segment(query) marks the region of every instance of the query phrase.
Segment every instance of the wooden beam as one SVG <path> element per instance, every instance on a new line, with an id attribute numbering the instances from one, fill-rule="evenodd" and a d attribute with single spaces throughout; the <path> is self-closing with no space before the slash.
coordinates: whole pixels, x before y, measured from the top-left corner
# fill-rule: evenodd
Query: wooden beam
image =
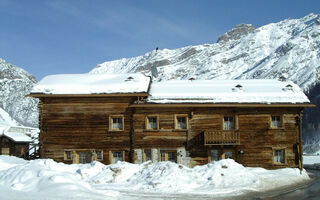
<path id="1" fill-rule="evenodd" d="M 187 104 L 183 103 L 167 104 L 154 104 L 148 103 L 146 104 L 133 104 L 128 107 L 132 107 L 178 107 L 317 107 L 313 104 L 307 103 L 295 104 L 291 104 L 285 103 L 281 104 L 281 103 L 270 104 L 266 104 L 260 103 L 262 104 L 256 103 L 212 103 L 208 104 L 208 103 L 199 104 L 195 103 L 193 104 L 191 103 Z"/>
<path id="2" fill-rule="evenodd" d="M 150 95 L 147 93 L 120 93 L 102 94 L 52 94 L 36 93 L 32 93 L 25 96 L 29 97 L 40 98 L 46 97 L 44 98 L 49 98 L 66 97 L 131 97 L 129 96 L 136 97 L 145 97 Z"/>

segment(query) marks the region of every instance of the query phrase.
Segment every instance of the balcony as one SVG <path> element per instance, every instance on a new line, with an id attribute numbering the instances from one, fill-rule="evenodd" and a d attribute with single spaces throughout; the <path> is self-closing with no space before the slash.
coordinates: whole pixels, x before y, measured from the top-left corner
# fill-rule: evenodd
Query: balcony
<path id="1" fill-rule="evenodd" d="M 221 131 L 205 131 L 204 134 L 204 145 L 240 145 L 240 132 L 238 131 L 230 130 L 225 130 Z"/>

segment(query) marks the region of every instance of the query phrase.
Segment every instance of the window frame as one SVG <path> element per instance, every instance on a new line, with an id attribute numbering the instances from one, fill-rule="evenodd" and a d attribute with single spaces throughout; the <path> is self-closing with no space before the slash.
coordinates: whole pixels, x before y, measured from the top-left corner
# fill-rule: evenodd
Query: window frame
<path id="1" fill-rule="evenodd" d="M 79 153 L 83 152 L 86 153 L 87 160 L 91 162 L 87 162 L 89 163 L 96 160 L 101 161 L 104 159 L 103 153 L 104 154 L 102 149 L 64 149 L 64 160 L 67 161 L 73 161 L 75 164 L 79 163 Z M 101 152 L 101 158 L 98 158 L 98 152 Z M 68 158 L 68 153 L 66 152 L 70 152 L 70 158 Z"/>
<path id="2" fill-rule="evenodd" d="M 114 156 L 113 153 L 117 152 L 121 152 L 122 154 L 122 162 L 125 161 L 126 161 L 125 158 L 125 151 L 123 150 L 112 150 L 110 151 L 109 152 L 109 160 L 110 164 L 115 164 L 114 160 Z"/>
<path id="3" fill-rule="evenodd" d="M 274 114 L 276 115 L 270 115 L 270 128 L 273 129 L 283 129 L 283 115 L 279 114 Z M 275 117 L 279 117 L 280 119 L 280 126 L 273 126 L 273 125 L 272 121 L 273 122 L 272 118 Z"/>
<path id="4" fill-rule="evenodd" d="M 157 115 L 147 115 L 145 118 L 145 130 L 151 131 L 155 131 L 159 130 L 159 116 Z M 157 126 L 156 129 L 150 128 L 149 128 L 148 124 L 149 126 L 149 118 L 152 118 L 150 117 L 154 117 L 156 118 L 156 122 Z"/>
<path id="5" fill-rule="evenodd" d="M 226 131 L 235 131 L 239 129 L 238 124 L 238 116 L 236 115 L 229 114 L 231 115 L 225 114 L 227 115 L 222 115 L 221 120 L 221 130 Z M 233 129 L 225 129 L 225 117 L 233 117 Z"/>
<path id="6" fill-rule="evenodd" d="M 77 157 L 77 163 L 80 164 L 84 164 L 89 163 L 93 161 L 91 161 L 89 162 L 89 157 L 90 151 L 86 150 L 81 151 L 83 150 L 79 151 L 76 151 Z M 81 155 L 80 157 L 81 153 L 83 155 L 85 155 L 86 162 L 82 163 L 83 162 L 80 162 Z"/>
<path id="7" fill-rule="evenodd" d="M 174 124 L 175 130 L 188 130 L 188 114 L 175 114 L 174 117 L 174 121 L 175 123 Z M 185 129 L 181 128 L 178 127 L 178 117 L 185 117 L 186 119 L 186 128 Z"/>
<path id="8" fill-rule="evenodd" d="M 103 150 L 95 150 L 96 158 L 96 160 L 101 161 L 103 160 Z M 98 152 L 101 152 L 101 158 L 98 158 Z"/>
<path id="9" fill-rule="evenodd" d="M 152 161 L 152 149 L 144 149 L 143 152 L 143 162 L 149 161 L 148 159 L 147 161 L 146 151 L 150 151 L 150 161 Z"/>
<path id="10" fill-rule="evenodd" d="M 158 160 L 161 162 L 169 161 L 169 157 L 168 153 L 175 153 L 175 163 L 177 163 L 177 159 L 178 157 L 177 152 L 178 154 L 177 150 L 164 149 L 160 149 L 159 152 Z M 163 161 L 162 158 L 161 153 L 164 152 L 165 156 L 165 158 Z"/>
<path id="11" fill-rule="evenodd" d="M 64 160 L 73 160 L 73 154 L 72 150 L 64 150 Z M 70 152 L 70 158 L 68 158 L 68 152 Z"/>
<path id="12" fill-rule="evenodd" d="M 109 131 L 124 131 L 124 115 L 110 115 L 109 118 Z M 113 127 L 113 119 L 116 118 L 121 118 L 122 120 L 122 129 L 114 128 Z"/>
<path id="13" fill-rule="evenodd" d="M 272 159 L 272 163 L 275 165 L 287 165 L 287 152 L 285 147 L 273 147 L 272 149 L 273 153 L 272 156 L 273 154 Z M 283 150 L 284 156 L 283 155 L 284 162 L 275 162 L 275 151 L 279 151 L 277 150 Z"/>

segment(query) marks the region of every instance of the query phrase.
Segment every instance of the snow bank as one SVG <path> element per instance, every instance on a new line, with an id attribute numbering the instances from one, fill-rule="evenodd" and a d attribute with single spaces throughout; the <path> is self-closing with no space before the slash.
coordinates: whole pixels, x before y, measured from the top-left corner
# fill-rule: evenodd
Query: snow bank
<path id="1" fill-rule="evenodd" d="M 150 95 L 148 98 L 148 102 L 159 103 L 309 103 L 309 100 L 299 87 L 291 81 L 284 82 L 276 80 L 266 79 L 262 79 L 258 80 L 175 80 L 160 82 L 155 82 L 151 84 Z"/>
<path id="2" fill-rule="evenodd" d="M 146 162 L 142 164 L 133 164 L 124 162 L 120 162 L 110 165 L 105 165 L 95 161 L 89 164 L 78 164 L 68 165 L 61 163 L 57 163 L 49 159 L 42 159 L 31 161 L 26 161 L 17 158 L 6 156 L 0 156 L 0 187 L 2 192 L 8 190 L 8 194 L 17 199 L 28 199 L 31 196 L 36 197 L 41 194 L 45 194 L 48 199 L 65 199 L 66 195 L 70 199 L 76 199 L 80 194 L 91 199 L 102 199 L 106 197 L 117 198 L 129 193 L 155 193 L 168 194 L 172 193 L 189 194 L 226 195 L 230 196 L 243 194 L 248 191 L 264 191 L 308 180 L 309 178 L 305 171 L 300 172 L 298 169 L 292 169 L 268 170 L 261 168 L 251 168 L 245 167 L 230 159 L 223 160 L 192 168 L 190 168 L 171 162 L 160 162 L 156 163 Z M 21 195 L 16 194 L 29 194 L 25 197 Z M 12 191 L 17 191 L 14 196 Z M 6 199 L 13 199 L 8 197 Z"/>
<path id="3" fill-rule="evenodd" d="M 249 168 L 237 163 L 231 159 L 227 159 L 192 168 L 170 162 L 160 162 L 154 163 L 148 162 L 141 164 L 119 163 L 112 165 L 106 166 L 93 176 L 87 179 L 90 183 L 97 184 L 105 189 L 121 189 L 127 191 L 132 191 L 136 192 L 143 191 L 148 192 L 167 193 L 210 194 L 215 195 L 219 194 L 230 195 L 239 195 L 247 191 L 262 191 L 274 189 L 283 186 L 297 183 L 310 179 L 304 170 L 301 175 L 299 169 L 290 168 L 277 170 L 268 170 L 261 168 Z"/>
<path id="4" fill-rule="evenodd" d="M 31 161 L 27 161 L 13 157 L 7 156 L 0 156 L 0 186 L 3 187 L 16 191 L 22 195 L 15 197 L 18 199 L 25 199 L 23 195 L 27 194 L 29 200 L 29 195 L 34 196 L 42 195 L 42 199 L 46 197 L 45 199 L 54 199 L 57 197 L 65 200 L 67 196 L 73 199 L 86 196 L 90 199 L 99 199 L 100 193 L 93 188 L 92 188 L 90 184 L 83 180 L 82 175 L 78 171 L 83 165 L 68 165 L 61 163 L 57 163 L 50 159 L 42 159 Z M 105 197 L 118 195 L 118 192 L 109 191 L 105 191 L 103 196 Z M 11 196 L 7 196 L 7 199 L 12 199 Z"/>
<path id="5" fill-rule="evenodd" d="M 132 74 L 68 74 L 50 75 L 45 77 L 35 85 L 31 92 L 31 93 L 56 94 L 103 94 L 126 93 L 134 93 L 147 92 L 149 85 L 150 81 L 150 77 L 147 77 L 142 74 L 134 73 L 136 74 L 130 73 Z"/>

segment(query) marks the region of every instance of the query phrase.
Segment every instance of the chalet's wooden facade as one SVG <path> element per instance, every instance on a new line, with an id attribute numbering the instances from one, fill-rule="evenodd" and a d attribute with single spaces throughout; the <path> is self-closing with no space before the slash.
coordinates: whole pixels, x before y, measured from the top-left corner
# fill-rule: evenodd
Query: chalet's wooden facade
<path id="1" fill-rule="evenodd" d="M 22 157 L 27 154 L 28 156 L 29 152 L 29 143 L 31 142 L 17 142 L 5 136 L 0 136 L 0 147 L 1 145 L 0 151 L 1 149 L 0 155 L 9 155 L 18 157 Z"/>
<path id="2" fill-rule="evenodd" d="M 25 134 L 28 130 L 32 130 L 36 128 L 21 127 L 13 126 L 0 126 L 0 155 L 7 155 L 19 157 L 28 158 L 30 146 L 29 145 L 32 141 L 30 137 Z"/>
<path id="3" fill-rule="evenodd" d="M 304 107 L 311 106 L 307 99 L 298 102 L 260 103 L 201 102 L 175 100 L 176 102 L 165 101 L 161 102 L 152 101 L 152 84 L 150 92 L 150 84 L 143 90 L 119 93 L 94 93 L 90 94 L 46 93 L 35 90 L 29 95 L 40 99 L 39 109 L 40 113 L 40 154 L 42 158 L 48 158 L 67 163 L 85 163 L 96 159 L 107 164 L 122 160 L 135 163 L 141 163 L 148 160 L 157 161 L 171 161 L 190 166 L 200 165 L 223 158 L 231 158 L 246 166 L 257 166 L 266 168 L 301 167 L 302 163 L 301 156 L 302 152 L 301 129 L 302 112 Z"/>

